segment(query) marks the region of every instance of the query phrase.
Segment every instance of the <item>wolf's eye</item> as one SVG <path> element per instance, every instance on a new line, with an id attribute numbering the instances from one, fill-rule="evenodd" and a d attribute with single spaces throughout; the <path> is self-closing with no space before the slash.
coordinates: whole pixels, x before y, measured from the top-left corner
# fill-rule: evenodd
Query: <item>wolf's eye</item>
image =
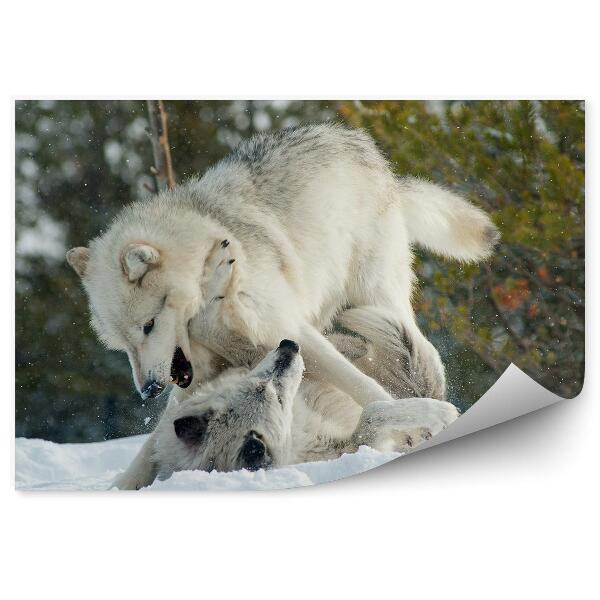
<path id="1" fill-rule="evenodd" d="M 148 335 L 152 330 L 154 326 L 154 319 L 152 319 L 146 323 L 143 327 L 143 331 L 145 335 Z"/>

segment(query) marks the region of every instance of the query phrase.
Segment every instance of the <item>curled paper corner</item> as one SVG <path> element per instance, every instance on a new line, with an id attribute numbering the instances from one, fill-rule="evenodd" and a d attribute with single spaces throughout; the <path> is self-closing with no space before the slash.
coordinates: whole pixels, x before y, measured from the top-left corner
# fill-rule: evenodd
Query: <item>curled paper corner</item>
<path id="1" fill-rule="evenodd" d="M 512 362 L 495 383 L 475 404 L 444 430 L 429 440 L 419 445 L 409 453 L 417 452 L 496 425 L 548 406 L 564 399 L 548 390 L 534 380 Z"/>

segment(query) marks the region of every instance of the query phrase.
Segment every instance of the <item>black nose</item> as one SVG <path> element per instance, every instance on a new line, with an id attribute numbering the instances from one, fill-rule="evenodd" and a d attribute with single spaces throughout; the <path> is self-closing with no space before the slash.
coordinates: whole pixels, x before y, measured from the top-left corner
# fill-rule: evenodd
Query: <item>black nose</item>
<path id="1" fill-rule="evenodd" d="M 280 343 L 278 348 L 282 350 L 287 350 L 293 352 L 291 353 L 296 353 L 299 351 L 299 347 L 297 343 L 291 340 L 287 339 L 283 339 Z"/>
<path id="2" fill-rule="evenodd" d="M 261 468 L 263 464 L 265 455 L 265 444 L 259 439 L 253 437 L 246 441 L 242 449 L 242 459 L 245 468 L 249 470 L 257 470 Z"/>
<path id="3" fill-rule="evenodd" d="M 143 387 L 142 386 L 141 395 L 143 400 L 147 400 L 155 397 L 159 395 L 163 390 L 164 386 L 154 380 L 146 381 Z"/>

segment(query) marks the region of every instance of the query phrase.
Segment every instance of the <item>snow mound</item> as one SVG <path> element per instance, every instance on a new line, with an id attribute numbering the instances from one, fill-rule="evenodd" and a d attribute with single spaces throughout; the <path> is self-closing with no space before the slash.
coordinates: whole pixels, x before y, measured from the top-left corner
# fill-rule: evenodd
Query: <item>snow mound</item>
<path id="1" fill-rule="evenodd" d="M 105 442 L 74 444 L 60 444 L 38 439 L 17 438 L 15 442 L 15 485 L 17 490 L 107 490 L 114 478 L 128 466 L 148 436 L 135 436 Z M 334 460 L 306 463 L 274 469 L 252 472 L 244 470 L 228 473 L 192 471 L 180 472 L 165 481 L 157 481 L 146 490 L 257 490 L 278 489 L 305 486 L 332 481 L 367 471 L 399 457 L 401 453 L 381 452 L 363 446 L 355 454 L 346 454 Z"/>

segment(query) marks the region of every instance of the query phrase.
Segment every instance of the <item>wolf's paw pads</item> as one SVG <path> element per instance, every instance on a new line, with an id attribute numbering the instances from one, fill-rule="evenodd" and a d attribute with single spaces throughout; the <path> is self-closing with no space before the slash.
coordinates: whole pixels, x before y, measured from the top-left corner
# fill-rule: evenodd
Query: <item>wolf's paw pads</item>
<path id="1" fill-rule="evenodd" d="M 390 436 L 393 442 L 394 449 L 397 451 L 407 450 L 415 447 L 432 437 L 433 433 L 429 428 L 419 428 L 408 431 L 404 430 L 396 430 L 392 429 Z"/>

